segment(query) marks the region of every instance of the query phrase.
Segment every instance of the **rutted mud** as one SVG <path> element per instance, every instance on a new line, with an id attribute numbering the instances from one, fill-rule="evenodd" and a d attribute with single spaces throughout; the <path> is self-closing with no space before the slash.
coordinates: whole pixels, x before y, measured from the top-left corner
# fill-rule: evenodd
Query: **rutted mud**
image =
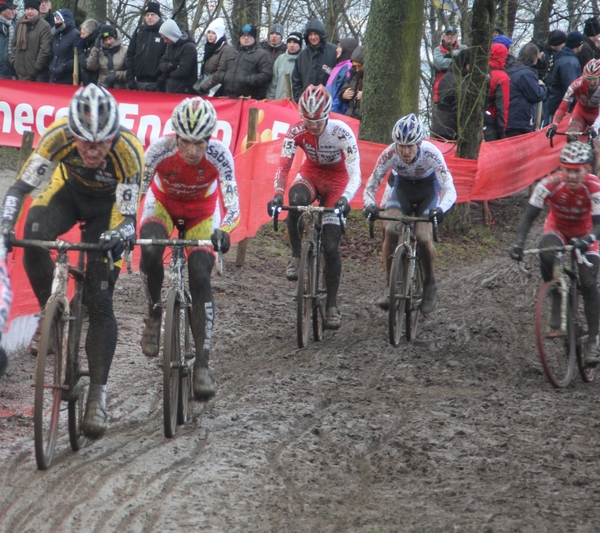
<path id="1" fill-rule="evenodd" d="M 114 301 L 119 325 L 119 342 L 109 381 L 109 427 L 105 437 L 77 453 L 69 451 L 65 414 L 53 466 L 46 473 L 36 470 L 31 419 L 33 359 L 26 352 L 15 355 L 0 385 L 0 532 L 163 532 L 167 531 L 364 532 L 455 532 L 600 531 L 600 399 L 598 383 L 584 385 L 578 377 L 568 389 L 556 393 L 542 374 L 533 339 L 533 304 L 540 277 L 525 278 L 510 262 L 504 249 L 482 261 L 455 260 L 439 272 L 439 307 L 422 322 L 415 342 L 394 348 L 387 340 L 387 315 L 373 304 L 381 292 L 384 274 L 377 254 L 365 255 L 366 234 L 356 221 L 344 242 L 344 270 L 340 294 L 343 328 L 300 351 L 296 346 L 294 285 L 283 278 L 288 254 L 278 241 L 266 236 L 251 240 L 245 267 L 235 268 L 235 247 L 226 258 L 224 277 L 213 277 L 216 307 L 212 371 L 219 384 L 215 399 L 206 404 L 192 403 L 193 419 L 171 439 L 164 438 L 162 414 L 162 375 L 156 361 L 145 358 L 139 349 L 144 305 L 139 275 L 121 275 Z M 492 205 L 500 237 L 502 224 L 501 203 Z"/>

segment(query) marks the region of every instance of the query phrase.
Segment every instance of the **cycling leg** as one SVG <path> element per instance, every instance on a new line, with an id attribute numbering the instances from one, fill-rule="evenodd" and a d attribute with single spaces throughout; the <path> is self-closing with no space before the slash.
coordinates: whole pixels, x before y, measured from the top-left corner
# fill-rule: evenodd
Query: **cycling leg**
<path id="1" fill-rule="evenodd" d="M 297 272 L 298 270 L 301 253 L 301 236 L 299 232 L 298 223 L 301 216 L 301 212 L 288 211 L 287 224 L 288 234 L 292 251 L 292 257 L 287 267 L 286 275 L 289 280 L 296 280 L 298 276 Z M 290 206 L 304 206 L 308 205 L 315 199 L 311 197 L 311 192 L 304 183 L 296 183 L 290 188 L 289 195 Z"/>
<path id="2" fill-rule="evenodd" d="M 337 296 L 341 275 L 342 268 L 339 247 L 342 235 L 340 223 L 338 217 L 324 217 L 323 221 L 322 236 L 322 249 L 324 264 L 324 277 L 327 290 L 326 313 L 326 318 L 325 327 L 328 329 L 338 329 L 341 325 L 341 315 L 337 308 Z"/>
<path id="3" fill-rule="evenodd" d="M 585 258 L 594 265 L 590 267 L 582 264 L 579 269 L 581 288 L 584 301 L 584 308 L 586 319 L 588 326 L 588 347 L 585 359 L 585 364 L 592 366 L 597 366 L 600 362 L 600 351 L 598 345 L 598 326 L 600 318 L 600 292 L 597 285 L 598 266 L 600 262 L 600 256 L 589 254 Z"/>
<path id="4" fill-rule="evenodd" d="M 418 251 L 423 267 L 423 296 L 420 307 L 420 311 L 424 315 L 431 313 L 435 308 L 437 301 L 437 283 L 434 275 L 434 271 L 436 252 L 433 242 L 433 235 L 431 223 L 417 223 L 415 233 L 418 247 Z M 435 185 L 433 182 L 431 186 L 423 191 L 425 195 L 418 204 L 416 210 L 416 216 L 425 216 L 438 205 L 438 195 L 435 189 Z"/>
<path id="5" fill-rule="evenodd" d="M 194 366 L 194 394 L 198 400 L 205 401 L 211 398 L 215 392 L 214 381 L 209 371 L 210 346 L 214 321 L 214 304 L 210 279 L 215 257 L 211 253 L 197 249 L 191 253 L 188 258 L 189 285 L 192 298 L 191 327 L 196 347 L 196 358 Z"/>
<path id="6" fill-rule="evenodd" d="M 540 269 L 541 275 L 545 283 L 546 282 L 552 280 L 555 257 L 555 253 L 549 252 L 551 253 L 544 253 L 540 254 Z M 558 246 L 561 246 L 565 244 L 561 238 L 555 234 L 550 233 L 543 235 L 539 242 L 538 247 L 543 248 Z"/>

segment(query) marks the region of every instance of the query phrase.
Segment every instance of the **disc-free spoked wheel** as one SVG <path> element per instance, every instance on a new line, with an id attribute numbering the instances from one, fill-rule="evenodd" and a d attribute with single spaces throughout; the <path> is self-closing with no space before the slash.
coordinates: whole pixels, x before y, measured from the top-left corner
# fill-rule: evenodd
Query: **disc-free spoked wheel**
<path id="1" fill-rule="evenodd" d="M 415 270 L 410 283 L 410 296 L 406 306 L 406 340 L 410 342 L 412 340 L 416 338 L 417 334 L 420 311 L 419 311 L 423 295 L 423 268 L 420 258 L 417 256 L 415 260 Z"/>
<path id="2" fill-rule="evenodd" d="M 535 321 L 536 329 L 536 337 L 540 358 L 545 374 L 552 385 L 557 388 L 564 388 L 572 381 L 576 360 L 576 343 L 574 327 L 574 322 L 569 315 L 571 310 L 567 309 L 566 325 L 561 317 L 564 312 L 563 305 L 565 296 L 556 282 L 551 281 L 543 284 L 538 293 Z"/>
<path id="3" fill-rule="evenodd" d="M 180 304 L 176 290 L 171 290 L 168 295 L 165 313 L 165 331 L 163 357 L 163 403 L 165 436 L 168 438 L 173 438 L 176 431 L 178 412 L 178 404 L 180 377 L 179 378 L 180 358 Z"/>
<path id="4" fill-rule="evenodd" d="M 180 386 L 178 398 L 177 423 L 181 425 L 186 423 L 188 419 L 188 403 L 191 395 L 192 387 L 192 364 L 191 362 L 195 355 L 191 349 L 191 334 L 190 323 L 191 307 L 180 307 L 180 349 L 183 356 L 182 360 L 186 363 L 179 373 L 180 377 Z"/>
<path id="5" fill-rule="evenodd" d="M 405 308 L 407 293 L 408 257 L 403 245 L 399 245 L 396 249 L 390 275 L 390 280 L 389 327 L 389 338 L 392 345 L 397 346 L 400 342 L 404 326 L 405 318 Z"/>
<path id="6" fill-rule="evenodd" d="M 66 382 L 69 387 L 68 396 L 68 421 L 70 445 L 73 451 L 77 451 L 87 444 L 87 438 L 81 429 L 81 423 L 84 415 L 85 401 L 87 397 L 89 381 L 87 377 L 81 379 L 81 372 L 79 362 L 79 353 L 81 334 L 85 312 L 85 307 L 82 300 L 83 292 L 83 284 L 81 283 L 77 286 L 75 295 L 71 303 L 71 318 L 68 329 L 68 349 Z"/>
<path id="7" fill-rule="evenodd" d="M 58 301 L 52 301 L 47 304 L 43 320 L 37 360 L 34 407 L 34 435 L 36 460 L 39 469 L 46 470 L 51 464 L 55 446 L 58 427 L 60 406 L 64 375 L 62 346 L 67 324 L 62 319 L 62 307 Z"/>
<path id="8" fill-rule="evenodd" d="M 315 265 L 313 258 L 314 256 L 310 242 L 303 242 L 302 251 L 298 274 L 297 297 L 297 336 L 298 344 L 300 348 L 307 346 L 309 333 L 309 325 L 312 312 L 314 273 L 312 269 Z"/>
<path id="9" fill-rule="evenodd" d="M 317 295 L 312 301 L 312 310 L 313 336 L 314 340 L 318 342 L 323 339 L 324 329 L 326 290 L 324 283 L 324 278 L 321 263 L 320 251 L 314 254 L 311 254 L 310 259 L 309 271 L 314 275 L 314 281 L 312 284 L 315 288 Z"/>
<path id="10" fill-rule="evenodd" d="M 597 368 L 585 367 L 583 360 L 586 354 L 587 347 L 589 340 L 587 329 L 587 322 L 584 311 L 584 305 L 582 296 L 578 291 L 574 291 L 571 295 L 572 306 L 571 307 L 574 311 L 573 321 L 575 327 L 577 350 L 577 363 L 579 371 L 583 381 L 587 383 L 591 382 L 595 380 Z"/>

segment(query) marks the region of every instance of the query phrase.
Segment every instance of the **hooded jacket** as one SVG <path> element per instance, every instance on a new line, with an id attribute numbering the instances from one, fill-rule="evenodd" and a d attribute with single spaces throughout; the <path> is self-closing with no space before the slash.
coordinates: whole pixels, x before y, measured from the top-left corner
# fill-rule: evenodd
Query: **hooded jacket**
<path id="1" fill-rule="evenodd" d="M 167 45 L 165 53 L 160 62 L 161 75 L 159 79 L 166 79 L 166 92 L 187 94 L 194 93 L 193 86 L 197 79 L 198 67 L 197 52 L 195 43 L 193 39 L 187 31 L 183 31 L 181 36 L 176 43 Z"/>
<path id="2" fill-rule="evenodd" d="M 339 46 L 342 50 L 340 55 L 337 59 L 337 64 L 333 69 L 327 81 L 326 86 L 332 97 L 332 111 L 338 113 L 344 114 L 347 110 L 347 104 L 341 102 L 338 97 L 339 90 L 343 85 L 347 83 L 350 77 L 350 72 L 353 66 L 351 58 L 354 51 L 359 45 L 357 40 L 352 38 L 345 38 L 339 40 Z"/>
<path id="3" fill-rule="evenodd" d="M 159 66 L 162 57 L 164 56 L 167 46 L 159 32 L 160 28 L 164 21 L 160 17 L 156 24 L 149 26 L 144 22 L 134 31 L 127 50 L 126 62 L 127 66 L 126 81 L 135 80 L 146 83 L 155 83 L 161 73 Z"/>
<path id="4" fill-rule="evenodd" d="M 505 133 L 507 125 L 510 99 L 510 79 L 508 75 L 504 70 L 508 54 L 508 49 L 502 44 L 496 43 L 491 46 L 489 66 L 490 67 L 489 96 L 487 103 L 485 125 L 485 140 L 490 141 L 505 137 Z"/>
<path id="5" fill-rule="evenodd" d="M 516 130 L 521 130 L 529 132 L 533 131 L 534 106 L 545 99 L 547 92 L 547 86 L 539 84 L 537 72 L 532 66 L 528 66 L 518 62 L 515 62 L 506 69 L 510 79 L 510 99 L 507 125 L 507 129 Z"/>
<path id="6" fill-rule="evenodd" d="M 24 15 L 18 22 L 15 31 L 12 44 L 11 61 L 12 65 L 15 70 L 19 80 L 26 81 L 35 81 L 38 76 L 43 76 L 47 75 L 48 69 L 48 65 L 53 56 L 52 49 L 52 36 L 50 27 L 40 15 L 38 15 L 27 22 Z M 26 42 L 25 47 L 17 45 L 17 38 L 20 32 L 22 26 L 26 33 Z"/>
<path id="7" fill-rule="evenodd" d="M 91 50 L 87 63 L 87 68 L 91 71 L 98 71 L 99 75 L 98 82 L 100 86 L 119 89 L 126 89 L 126 62 L 127 46 L 122 45 L 122 37 L 118 29 L 117 32 L 117 37 L 114 43 L 110 46 L 106 46 L 102 42 L 102 50 L 95 46 Z M 112 58 L 112 69 L 110 69 L 109 58 Z M 115 80 L 111 84 L 111 78 Z"/>
<path id="8" fill-rule="evenodd" d="M 54 27 L 52 31 L 53 35 L 53 40 L 52 44 L 53 56 L 49 64 L 50 82 L 53 83 L 73 85 L 74 49 L 78 45 L 80 38 L 80 33 L 75 26 L 75 22 L 72 14 L 69 9 L 61 9 L 58 11 L 64 22 L 58 27 Z"/>
<path id="9" fill-rule="evenodd" d="M 336 51 L 337 47 L 334 44 L 327 42 L 327 35 L 323 25 L 318 19 L 314 18 L 309 20 L 302 35 L 307 46 L 300 52 L 296 61 L 292 75 L 292 86 L 293 100 L 297 102 L 305 89 L 310 85 L 326 85 L 330 75 L 337 62 Z M 317 32 L 321 38 L 319 45 L 315 48 L 311 46 L 307 36 L 312 32 Z"/>
<path id="10" fill-rule="evenodd" d="M 581 75 L 582 69 L 575 53 L 571 48 L 564 46 L 555 56 L 552 72 L 552 78 L 551 83 L 548 87 L 548 94 L 547 105 L 550 116 L 553 116 L 570 84 Z"/>
<path id="11" fill-rule="evenodd" d="M 361 100 L 357 97 L 360 91 L 362 91 L 364 72 L 358 72 L 355 66 L 352 66 L 348 82 L 341 86 L 338 92 L 339 101 L 347 105 L 345 115 L 361 120 L 361 109 L 360 111 Z M 351 60 L 364 66 L 364 48 L 361 44 L 352 52 Z M 347 89 L 351 89 L 355 95 L 349 100 L 343 98 L 343 94 Z"/>
<path id="12" fill-rule="evenodd" d="M 286 74 L 292 74 L 296 60 L 299 54 L 290 54 L 288 50 L 287 52 L 277 58 L 273 66 L 273 77 L 267 93 L 267 98 L 271 100 L 278 100 L 288 98 L 286 84 Z"/>
<path id="13" fill-rule="evenodd" d="M 11 42 L 16 25 L 16 21 L 7 19 L 3 16 L 0 15 L 0 79 L 16 79 L 16 74 L 11 64 L 10 57 Z"/>

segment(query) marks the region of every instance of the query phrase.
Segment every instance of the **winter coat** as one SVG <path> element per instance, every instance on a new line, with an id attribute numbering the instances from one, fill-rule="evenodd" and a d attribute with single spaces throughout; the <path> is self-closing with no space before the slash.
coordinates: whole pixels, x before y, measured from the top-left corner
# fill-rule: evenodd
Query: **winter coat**
<path id="1" fill-rule="evenodd" d="M 104 87 L 122 89 L 126 89 L 126 64 L 127 46 L 122 45 L 122 38 L 120 33 L 117 29 L 117 38 L 113 44 L 107 47 L 103 43 L 101 51 L 96 45 L 91 50 L 87 63 L 88 70 L 99 72 L 98 84 Z M 109 58 L 112 58 L 113 68 L 109 70 Z"/>
<path id="2" fill-rule="evenodd" d="M 275 47 L 271 46 L 268 40 L 266 40 L 259 44 L 259 47 L 266 51 L 269 56 L 273 65 L 277 59 L 287 51 L 287 46 L 285 42 L 281 42 L 278 46 Z"/>
<path id="3" fill-rule="evenodd" d="M 27 22 L 24 16 L 20 19 L 16 26 L 12 44 L 11 63 L 15 70 L 19 80 L 28 81 L 35 81 L 37 77 L 47 75 L 48 69 L 48 65 L 53 56 L 52 49 L 52 37 L 51 30 L 48 24 L 39 15 Z M 17 39 L 19 31 L 23 25 L 26 29 L 26 49 L 17 49 Z"/>
<path id="4" fill-rule="evenodd" d="M 146 83 L 155 83 L 161 73 L 159 65 L 161 60 L 165 53 L 167 46 L 159 32 L 160 27 L 164 21 L 160 17 L 156 24 L 149 26 L 144 22 L 134 31 L 127 50 L 126 62 L 127 66 L 127 81 L 135 80 Z"/>
<path id="5" fill-rule="evenodd" d="M 364 72 L 358 72 L 355 66 L 352 66 L 350 73 L 350 80 L 340 88 L 337 96 L 340 102 L 347 106 L 345 113 L 345 115 L 361 120 L 361 111 L 360 109 L 361 101 L 358 97 L 358 93 L 362 90 Z M 351 61 L 355 61 L 364 66 L 364 50 L 363 46 L 359 46 L 352 52 Z M 343 94 L 347 89 L 351 89 L 355 95 L 350 99 L 343 98 Z"/>
<path id="6" fill-rule="evenodd" d="M 295 62 L 299 54 L 291 54 L 288 52 L 278 57 L 275 61 L 273 68 L 273 77 L 267 93 L 267 98 L 271 100 L 278 100 L 288 98 L 287 90 L 286 75 L 289 74 L 290 78 L 294 68 Z"/>
<path id="7" fill-rule="evenodd" d="M 458 72 L 458 68 L 451 68 L 441 79 L 438 88 L 438 100 L 437 104 L 434 108 L 433 117 L 431 128 L 431 133 L 440 138 L 448 140 L 457 140 L 458 132 L 458 125 L 457 121 L 459 100 L 459 91 L 466 91 L 466 80 L 464 75 Z"/>
<path id="8" fill-rule="evenodd" d="M 198 67 L 197 52 L 195 42 L 190 36 L 187 31 L 183 31 L 179 40 L 174 44 L 167 45 L 165 53 L 160 62 L 161 75 L 157 82 L 160 90 L 162 84 L 162 80 L 166 80 L 166 92 L 186 94 L 194 93 L 193 87 L 197 79 Z"/>
<path id="9" fill-rule="evenodd" d="M 272 64 L 267 52 L 255 44 L 247 47 L 237 46 L 228 53 L 223 63 L 215 74 L 201 86 L 202 91 L 206 91 L 218 84 L 222 83 L 222 94 L 227 97 L 236 98 L 242 96 L 248 96 L 257 100 L 266 99 L 269 85 L 272 79 Z"/>
<path id="10" fill-rule="evenodd" d="M 452 50 L 445 47 L 443 41 L 438 48 L 433 49 L 433 58 L 432 65 L 435 77 L 433 92 L 433 99 L 434 103 L 438 101 L 439 84 L 441 79 L 448 70 L 452 64 L 453 56 L 456 57 L 460 52 L 462 50 L 467 48 L 467 46 L 460 44 L 457 40 L 453 46 Z"/>
<path id="11" fill-rule="evenodd" d="M 577 55 L 580 65 L 582 68 L 592 59 L 600 59 L 600 50 L 590 39 L 588 35 L 584 35 L 584 42 L 580 51 Z"/>
<path id="12" fill-rule="evenodd" d="M 49 64 L 50 78 L 50 83 L 67 84 L 73 84 L 74 49 L 76 48 L 80 40 L 80 32 L 76 29 L 73 15 L 69 9 L 61 9 L 60 12 L 65 22 L 58 28 L 51 30 L 54 34 L 52 43 L 53 57 Z"/>
<path id="13" fill-rule="evenodd" d="M 500 138 L 504 138 L 507 125 L 510 97 L 510 79 L 508 75 L 504 70 L 508 53 L 508 49 L 502 44 L 496 43 L 491 46 L 489 65 L 490 69 L 489 94 L 484 122 L 485 127 L 484 134 L 485 140 L 489 142 Z"/>
<path id="14" fill-rule="evenodd" d="M 14 31 L 16 27 L 16 21 L 12 20 L 10 21 L 0 15 L 0 79 L 16 79 L 16 73 L 11 64 L 10 51 L 11 39 L 14 35 Z"/>
<path id="15" fill-rule="evenodd" d="M 99 29 L 97 29 L 85 39 L 79 39 L 78 46 L 79 77 L 79 84 L 85 86 L 91 83 L 97 84 L 99 74 L 98 70 L 93 71 L 88 69 L 87 66 L 88 60 L 97 38 L 99 34 Z"/>
<path id="16" fill-rule="evenodd" d="M 537 74 L 533 66 L 527 66 L 517 62 L 510 66 L 507 70 L 510 80 L 510 101 L 509 105 L 507 129 L 518 130 L 533 131 L 534 124 L 535 108 L 536 104 L 543 101 L 546 97 L 547 93 L 547 86 L 539 84 Z"/>
<path id="17" fill-rule="evenodd" d="M 336 51 L 337 47 L 334 44 L 327 42 L 327 35 L 323 25 L 318 19 L 312 18 L 306 25 L 303 35 L 306 45 L 298 55 L 292 75 L 292 86 L 293 100 L 297 102 L 305 89 L 310 85 L 326 85 L 330 75 L 337 62 Z M 311 46 L 308 40 L 308 36 L 310 32 L 315 32 L 319 34 L 321 38 L 319 45 L 315 48 Z"/>
<path id="18" fill-rule="evenodd" d="M 340 88 L 348 82 L 350 78 L 352 66 L 352 61 L 348 59 L 337 64 L 334 68 L 327 82 L 326 86 L 332 97 L 332 112 L 343 114 L 345 114 L 348 108 L 348 104 L 339 99 Z"/>
<path id="19" fill-rule="evenodd" d="M 555 56 L 552 74 L 552 79 L 551 83 L 548 87 L 548 96 L 547 105 L 550 116 L 554 115 L 565 93 L 572 81 L 581 76 L 582 70 L 581 66 L 575 54 L 571 48 L 564 46 Z"/>
<path id="20" fill-rule="evenodd" d="M 227 56 L 229 52 L 233 50 L 233 46 L 227 43 L 224 36 L 219 46 L 209 57 L 206 57 L 206 51 L 202 62 L 201 71 L 203 75 L 211 75 L 217 72 L 220 66 Z"/>

